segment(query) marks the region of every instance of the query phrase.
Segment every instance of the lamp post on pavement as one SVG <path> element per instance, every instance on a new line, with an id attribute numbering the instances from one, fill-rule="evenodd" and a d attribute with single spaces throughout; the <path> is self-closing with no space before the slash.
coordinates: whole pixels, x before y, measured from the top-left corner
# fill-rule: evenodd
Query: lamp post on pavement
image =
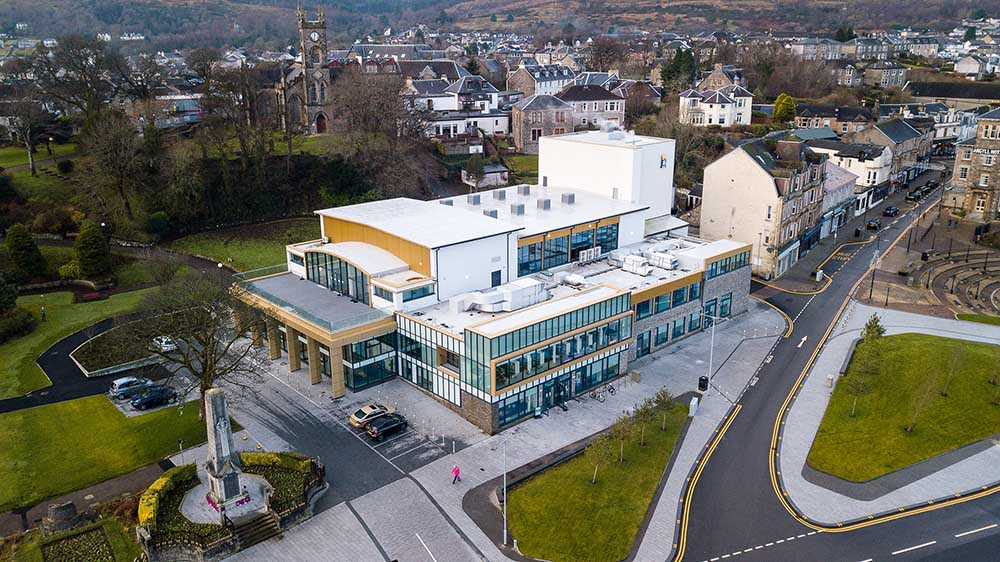
<path id="1" fill-rule="evenodd" d="M 705 396 L 709 396 L 711 392 L 711 387 L 713 375 L 714 346 L 715 332 L 715 327 L 717 323 L 723 319 L 723 318 L 705 314 L 705 317 L 712 320 L 711 330 L 710 349 L 708 368 L 708 385 Z"/>

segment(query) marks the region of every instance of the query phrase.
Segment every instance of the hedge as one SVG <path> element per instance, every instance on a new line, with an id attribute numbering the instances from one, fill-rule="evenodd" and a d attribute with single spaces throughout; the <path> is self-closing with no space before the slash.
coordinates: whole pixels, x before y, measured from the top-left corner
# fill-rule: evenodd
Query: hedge
<path id="1" fill-rule="evenodd" d="M 241 459 L 245 468 L 250 468 L 258 466 L 265 467 L 274 467 L 281 468 L 307 474 L 312 471 L 312 459 L 305 455 L 295 452 L 282 452 L 278 453 L 272 452 L 246 452 L 241 454 Z"/>
<path id="2" fill-rule="evenodd" d="M 283 452 L 279 453 L 266 452 L 262 453 L 241 453 L 245 472 L 263 477 L 272 486 L 271 508 L 279 514 L 283 514 L 304 505 L 306 501 L 306 490 L 316 472 L 313 460 L 306 456 L 295 452 Z"/>
<path id="3" fill-rule="evenodd" d="M 155 531 L 159 505 L 163 497 L 179 483 L 197 478 L 196 464 L 188 464 L 171 468 L 165 472 L 143 493 L 139 500 L 138 515 L 139 525 L 147 527 L 151 532 Z"/>
<path id="4" fill-rule="evenodd" d="M 0 344 L 12 339 L 26 335 L 35 328 L 37 323 L 34 315 L 24 308 L 19 308 L 15 307 L 7 312 L 0 314 Z"/>

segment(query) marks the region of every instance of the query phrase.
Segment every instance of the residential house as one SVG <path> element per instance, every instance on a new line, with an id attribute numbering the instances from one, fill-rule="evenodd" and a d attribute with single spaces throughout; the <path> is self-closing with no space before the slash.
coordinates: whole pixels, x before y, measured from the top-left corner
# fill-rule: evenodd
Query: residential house
<path id="1" fill-rule="evenodd" d="M 573 82 L 576 85 L 598 86 L 607 90 L 613 90 L 620 82 L 617 71 L 601 72 L 595 72 L 590 71 L 586 72 L 582 72 L 576 75 Z"/>
<path id="2" fill-rule="evenodd" d="M 625 113 L 625 99 L 597 85 L 573 85 L 568 87 L 555 96 L 573 108 L 572 128 L 597 128 L 603 125 L 610 125 L 616 128 L 624 123 Z"/>
<path id="3" fill-rule="evenodd" d="M 659 104 L 662 98 L 663 92 L 649 81 L 623 80 L 612 92 L 624 99 L 628 100 L 631 95 L 635 92 L 637 96 L 652 104 Z"/>
<path id="4" fill-rule="evenodd" d="M 954 67 L 954 72 L 970 80 L 981 80 L 986 73 L 987 66 L 987 62 L 986 58 L 978 55 L 968 55 L 955 62 Z"/>
<path id="5" fill-rule="evenodd" d="M 812 128 L 829 127 L 838 134 L 847 134 L 859 131 L 875 121 L 872 112 L 868 108 L 851 106 L 840 106 L 802 103 L 797 105 L 795 123 L 798 128 Z"/>
<path id="6" fill-rule="evenodd" d="M 765 278 L 779 277 L 797 262 L 819 239 L 822 224 L 824 188 L 824 166 L 827 156 L 812 152 L 798 139 L 754 139 L 739 146 L 705 167 L 701 210 L 700 235 L 710 239 L 737 241 L 752 245 L 751 267 L 754 273 Z"/>
<path id="7" fill-rule="evenodd" d="M 679 97 L 680 112 L 679 117 L 681 123 L 699 126 L 719 125 L 725 127 L 741 124 L 750 124 L 751 118 L 752 94 L 741 86 L 727 86 L 719 90 L 711 90 L 700 92 L 692 89 L 681 93 Z"/>
<path id="8" fill-rule="evenodd" d="M 927 169 L 933 134 L 933 126 L 928 130 L 918 130 L 911 119 L 896 118 L 876 123 L 850 136 L 848 140 L 854 143 L 876 144 L 889 147 L 892 152 L 891 182 L 890 193 L 899 185 L 909 181 Z"/>
<path id="9" fill-rule="evenodd" d="M 573 131 L 573 107 L 554 95 L 537 94 L 526 97 L 512 106 L 511 121 L 511 130 L 517 152 L 529 154 L 538 154 L 538 140 L 543 136 L 564 134 Z"/>
<path id="10" fill-rule="evenodd" d="M 855 175 L 855 187 L 853 191 L 853 216 L 861 215 L 881 203 L 888 195 L 893 161 L 891 148 L 882 145 L 853 143 L 830 140 L 813 140 L 806 143 L 812 151 L 828 155 L 829 162 Z"/>
<path id="11" fill-rule="evenodd" d="M 907 71 L 907 67 L 894 61 L 880 60 L 865 67 L 863 77 L 863 82 L 868 85 L 875 86 L 879 86 L 883 88 L 896 87 L 903 87 L 906 83 Z"/>
<path id="12" fill-rule="evenodd" d="M 937 58 L 940 48 L 940 43 L 936 37 L 930 36 L 914 36 L 906 39 L 903 44 L 904 48 L 910 55 L 922 57 L 928 59 Z"/>
<path id="13" fill-rule="evenodd" d="M 492 57 L 487 59 L 480 59 L 479 61 L 482 74 L 493 84 L 502 86 L 505 85 L 509 69 L 505 62 Z"/>
<path id="14" fill-rule="evenodd" d="M 943 102 L 926 102 L 922 103 L 896 104 L 882 104 L 878 105 L 879 120 L 886 120 L 894 117 L 915 118 L 933 118 L 935 131 L 933 138 L 934 147 L 936 152 L 940 152 L 946 149 L 950 154 L 954 141 L 968 138 L 974 136 L 979 113 L 986 112 L 981 108 L 965 110 L 949 107 Z"/>
<path id="15" fill-rule="evenodd" d="M 490 187 L 505 186 L 509 184 L 509 169 L 501 163 L 491 163 L 484 164 L 481 176 L 477 178 L 472 177 L 464 168 L 461 173 L 462 182 L 477 190 Z"/>
<path id="16" fill-rule="evenodd" d="M 828 160 L 824 163 L 823 200 L 821 208 L 820 240 L 836 234 L 854 215 L 856 182 L 858 176 Z"/>
<path id="17" fill-rule="evenodd" d="M 979 116 L 975 136 L 956 143 L 956 153 L 951 182 L 955 187 L 952 197 L 963 199 L 962 207 L 970 220 L 987 222 L 1000 219 L 1000 171 L 996 171 L 1000 166 L 1000 109 L 995 109 Z"/>
<path id="18" fill-rule="evenodd" d="M 573 82 L 576 74 L 572 69 L 559 65 L 540 65 L 536 66 L 521 66 L 507 78 L 507 89 L 521 91 L 528 97 L 535 95 L 554 95 Z"/>
<path id="19" fill-rule="evenodd" d="M 844 59 L 837 59 L 839 60 L 827 61 L 827 66 L 831 68 L 837 80 L 838 85 L 850 88 L 862 85 L 863 69 L 855 61 Z"/>
<path id="20" fill-rule="evenodd" d="M 806 38 L 793 42 L 789 47 L 791 52 L 806 60 L 834 60 L 842 58 L 842 50 L 843 44 L 835 40 L 827 38 Z"/>
<path id="21" fill-rule="evenodd" d="M 747 82 L 742 68 L 738 68 L 732 65 L 715 64 L 713 70 L 705 73 L 698 83 L 695 89 L 700 91 L 715 90 L 719 90 L 728 86 L 739 86 L 743 88 L 747 88 Z"/>
<path id="22" fill-rule="evenodd" d="M 892 45 L 885 41 L 876 38 L 858 37 L 843 43 L 841 50 L 843 57 L 860 61 L 881 60 L 888 60 L 892 58 L 893 54 Z"/>

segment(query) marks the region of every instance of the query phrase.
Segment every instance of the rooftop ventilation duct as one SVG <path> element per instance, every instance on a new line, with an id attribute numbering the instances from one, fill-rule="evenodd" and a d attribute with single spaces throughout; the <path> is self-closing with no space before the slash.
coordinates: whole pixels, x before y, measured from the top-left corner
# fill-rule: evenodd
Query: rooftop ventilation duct
<path id="1" fill-rule="evenodd" d="M 501 200 L 506 200 L 506 190 L 500 189 L 501 190 L 497 190 L 493 191 L 493 199 L 503 201 Z"/>
<path id="2" fill-rule="evenodd" d="M 520 195 L 530 195 L 531 193 L 531 186 L 529 185 L 519 185 L 517 188 L 517 193 Z"/>
<path id="3" fill-rule="evenodd" d="M 551 199 L 547 198 L 539 198 L 537 201 L 537 208 L 540 210 L 547 210 L 551 209 Z"/>
<path id="4" fill-rule="evenodd" d="M 525 207 L 523 203 L 513 203 L 510 207 L 511 215 L 525 215 Z"/>
<path id="5" fill-rule="evenodd" d="M 496 218 L 498 217 L 498 213 L 497 209 L 484 209 L 483 212 L 484 215 L 492 218 Z"/>
<path id="6" fill-rule="evenodd" d="M 481 202 L 481 195 L 477 193 L 478 194 L 471 194 L 467 195 L 467 202 L 471 205 L 479 205 Z"/>
<path id="7" fill-rule="evenodd" d="M 575 204 L 575 193 L 563 193 L 561 196 L 561 201 L 563 204 L 570 205 Z"/>

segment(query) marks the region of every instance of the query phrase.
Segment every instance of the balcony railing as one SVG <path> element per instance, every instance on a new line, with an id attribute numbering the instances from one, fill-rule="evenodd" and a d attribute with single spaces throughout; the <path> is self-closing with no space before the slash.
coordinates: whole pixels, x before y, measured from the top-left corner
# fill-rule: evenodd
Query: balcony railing
<path id="1" fill-rule="evenodd" d="M 283 310 L 330 333 L 334 333 L 385 319 L 391 317 L 392 313 L 373 308 L 358 312 L 347 317 L 336 320 L 330 320 L 322 317 L 263 288 L 253 281 L 287 272 L 287 263 L 271 266 L 234 274 L 235 283 L 244 290 L 263 299 L 275 307 Z"/>

